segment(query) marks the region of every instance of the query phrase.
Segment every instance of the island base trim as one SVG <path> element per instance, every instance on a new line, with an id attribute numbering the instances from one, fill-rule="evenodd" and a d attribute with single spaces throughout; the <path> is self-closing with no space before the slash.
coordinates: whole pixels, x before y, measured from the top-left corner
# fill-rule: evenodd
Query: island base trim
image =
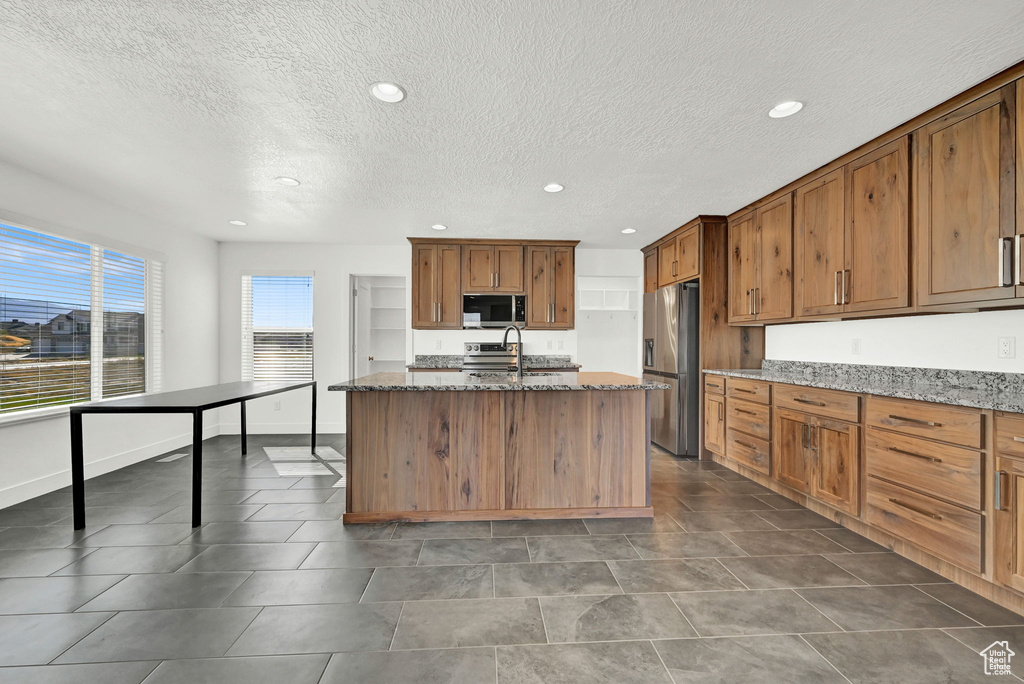
<path id="1" fill-rule="evenodd" d="M 548 509 L 505 509 L 450 511 L 391 511 L 344 513 L 343 524 L 393 522 L 483 521 L 502 520 L 624 518 L 654 518 L 653 506 L 641 507 L 552 508 Z"/>

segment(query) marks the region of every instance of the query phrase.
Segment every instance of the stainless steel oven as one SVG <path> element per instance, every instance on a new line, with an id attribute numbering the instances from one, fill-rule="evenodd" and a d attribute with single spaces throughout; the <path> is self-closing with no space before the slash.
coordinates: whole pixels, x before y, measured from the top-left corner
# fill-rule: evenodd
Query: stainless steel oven
<path id="1" fill-rule="evenodd" d="M 484 328 L 504 328 L 510 325 L 515 325 L 521 327 L 525 325 L 525 295 L 489 294 L 464 294 L 463 299 L 463 329 Z"/>

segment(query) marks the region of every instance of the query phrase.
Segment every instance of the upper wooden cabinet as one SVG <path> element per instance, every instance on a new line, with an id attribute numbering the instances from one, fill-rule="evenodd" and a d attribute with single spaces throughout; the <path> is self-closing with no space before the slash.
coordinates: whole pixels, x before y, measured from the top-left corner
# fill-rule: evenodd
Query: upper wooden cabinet
<path id="1" fill-rule="evenodd" d="M 679 235 L 665 242 L 658 246 L 658 287 L 694 279 L 700 275 L 701 233 L 699 225 L 694 225 Z"/>
<path id="2" fill-rule="evenodd" d="M 787 194 L 729 223 L 729 317 L 730 323 L 754 321 L 763 322 L 784 320 L 793 317 L 793 273 L 792 196 Z"/>
<path id="3" fill-rule="evenodd" d="M 432 328 L 455 329 L 462 327 L 461 316 L 462 301 L 461 276 L 461 246 L 451 244 L 419 244 L 413 244 L 412 324 L 414 328 Z"/>
<path id="4" fill-rule="evenodd" d="M 795 296 L 796 316 L 803 317 L 901 308 L 909 306 L 909 147 L 907 138 L 903 137 L 797 189 L 795 193 L 794 243 Z"/>
<path id="5" fill-rule="evenodd" d="M 524 293 L 524 247 L 516 245 L 465 244 L 462 248 L 463 290 L 468 293 L 504 292 L 513 293 Z"/>
<path id="6" fill-rule="evenodd" d="M 658 248 L 650 248 L 644 252 L 644 293 L 655 292 L 659 288 L 658 275 Z"/>
<path id="7" fill-rule="evenodd" d="M 1009 85 L 976 100 L 921 128 L 917 133 L 917 147 L 915 191 L 917 293 L 920 306 L 1010 299 L 1016 296 L 1014 265 L 1011 251 L 1015 232 L 1015 197 L 1014 127 L 1016 111 L 1013 85 Z"/>
<path id="8" fill-rule="evenodd" d="M 574 298 L 575 294 L 574 259 L 574 249 L 570 247 L 528 245 L 526 249 L 527 271 L 527 309 L 526 328 L 571 329 L 574 325 Z"/>

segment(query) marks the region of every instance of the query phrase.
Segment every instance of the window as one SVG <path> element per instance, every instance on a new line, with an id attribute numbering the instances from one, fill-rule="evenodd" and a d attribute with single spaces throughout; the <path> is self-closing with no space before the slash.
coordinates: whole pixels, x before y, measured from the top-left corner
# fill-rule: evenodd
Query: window
<path id="1" fill-rule="evenodd" d="M 159 387 L 159 343 L 154 358 L 147 354 L 147 339 L 157 339 L 160 331 L 159 302 L 162 269 L 159 263 L 86 244 L 0 223 L 0 414 L 151 391 Z M 146 313 L 155 309 L 156 319 Z"/>
<path id="2" fill-rule="evenodd" d="M 242 380 L 309 380 L 313 378 L 313 312 L 312 276 L 267 276 L 247 275 L 242 277 Z"/>

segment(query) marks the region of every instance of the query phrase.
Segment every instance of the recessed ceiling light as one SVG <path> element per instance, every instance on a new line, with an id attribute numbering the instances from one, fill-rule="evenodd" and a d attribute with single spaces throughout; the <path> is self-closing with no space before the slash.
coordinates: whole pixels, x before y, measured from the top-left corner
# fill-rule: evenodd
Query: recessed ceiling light
<path id="1" fill-rule="evenodd" d="M 547 192 L 552 193 L 556 193 L 562 191 L 565 187 L 557 183 L 552 183 L 545 185 L 543 189 Z"/>
<path id="2" fill-rule="evenodd" d="M 296 186 L 300 185 L 300 181 L 294 178 L 288 177 L 278 177 L 274 180 L 279 184 L 287 186 Z"/>
<path id="3" fill-rule="evenodd" d="M 778 104 L 769 111 L 769 116 L 772 118 L 783 118 L 796 113 L 802 109 L 803 103 L 796 101 L 789 101 Z"/>
<path id="4" fill-rule="evenodd" d="M 238 220 L 231 220 L 230 219 L 229 224 L 237 226 L 245 226 L 248 224 L 244 221 Z"/>
<path id="5" fill-rule="evenodd" d="M 393 83 L 387 82 L 379 82 L 373 84 L 370 89 L 374 97 L 384 102 L 391 103 L 397 103 L 404 99 L 405 93 L 401 87 Z"/>
<path id="6" fill-rule="evenodd" d="M 631 234 L 636 233 L 636 229 L 631 228 L 627 228 L 620 231 L 624 234 Z"/>
<path id="7" fill-rule="evenodd" d="M 447 229 L 447 226 L 440 224 L 435 224 L 431 226 L 431 228 L 438 231 L 442 231 Z"/>

